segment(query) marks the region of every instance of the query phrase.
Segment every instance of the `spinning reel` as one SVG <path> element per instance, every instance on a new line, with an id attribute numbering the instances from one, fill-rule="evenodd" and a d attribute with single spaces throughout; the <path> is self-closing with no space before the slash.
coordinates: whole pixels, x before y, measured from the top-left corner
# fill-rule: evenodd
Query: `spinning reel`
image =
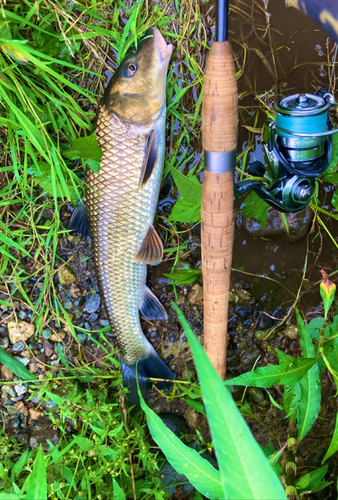
<path id="1" fill-rule="evenodd" d="M 297 94 L 282 98 L 275 106 L 276 116 L 276 121 L 268 120 L 263 127 L 262 146 L 266 164 L 257 161 L 249 165 L 248 173 L 253 176 L 264 177 L 270 187 L 266 187 L 261 183 L 253 180 L 241 181 L 235 184 L 235 198 L 253 189 L 263 200 L 276 209 L 282 212 L 297 212 L 306 207 L 314 194 L 316 181 L 320 175 L 324 173 L 330 162 L 332 154 L 332 134 L 338 132 L 338 129 L 333 130 L 328 114 L 331 107 L 336 106 L 335 98 L 325 89 L 320 89 L 314 94 Z"/>

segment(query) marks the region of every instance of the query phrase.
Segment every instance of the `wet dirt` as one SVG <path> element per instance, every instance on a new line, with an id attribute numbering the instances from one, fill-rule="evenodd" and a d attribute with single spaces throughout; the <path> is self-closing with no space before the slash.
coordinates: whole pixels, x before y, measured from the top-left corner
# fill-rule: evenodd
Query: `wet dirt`
<path id="1" fill-rule="evenodd" d="M 336 248 L 321 226 L 315 225 L 309 235 L 294 243 L 287 243 L 278 238 L 254 238 L 247 234 L 241 222 L 240 211 L 242 200 L 236 200 L 237 214 L 234 245 L 229 316 L 228 376 L 233 377 L 259 366 L 276 363 L 275 347 L 289 354 L 299 355 L 299 340 L 290 336 L 289 324 L 281 321 L 293 304 L 300 288 L 300 311 L 309 319 L 320 312 L 320 300 L 318 284 L 320 265 L 330 274 L 337 266 Z M 254 145 L 259 141 L 259 133 L 266 116 L 264 106 L 268 109 L 280 95 L 302 92 L 313 92 L 318 86 L 329 87 L 329 78 L 327 60 L 333 44 L 316 24 L 295 9 L 287 8 L 278 0 L 263 3 L 250 0 L 235 0 L 230 2 L 230 35 L 238 71 L 243 71 L 239 79 L 239 129 L 238 152 L 251 146 L 250 161 L 255 159 Z M 176 299 L 192 328 L 203 343 L 203 310 L 201 298 L 202 282 L 176 287 L 176 295 L 173 287 L 163 273 L 169 273 L 174 260 L 169 258 L 160 265 L 149 269 L 148 279 L 149 285 L 168 311 L 168 322 L 143 322 L 144 333 L 180 379 L 197 378 L 187 341 L 170 303 Z M 75 363 L 80 351 L 84 360 L 100 359 L 100 353 L 87 334 L 108 325 L 105 312 L 91 297 L 95 294 L 99 295 L 89 243 L 73 236 L 60 239 L 58 253 L 61 258 L 69 262 L 76 276 L 75 283 L 62 285 L 55 279 L 60 300 L 72 319 L 80 339 L 79 345 L 69 344 L 69 336 L 63 341 L 68 361 Z M 240 388 L 233 388 L 234 397 L 238 402 L 247 403 L 247 414 L 249 425 L 260 443 L 267 445 L 270 438 L 278 448 L 287 440 L 287 422 L 283 413 L 272 405 L 264 390 L 252 388 L 245 392 Z M 34 420 L 30 414 L 25 416 L 15 405 L 22 400 L 28 408 L 36 408 L 34 402 L 27 403 L 24 395 L 3 391 L 0 410 L 6 415 L 7 432 L 28 446 L 34 447 L 49 440 L 56 442 L 58 438 L 50 423 L 43 417 Z M 318 466 L 328 446 L 333 429 L 334 387 L 328 378 L 324 383 L 324 393 L 320 419 L 304 441 L 298 457 L 300 475 Z M 210 436 L 205 418 L 190 409 L 188 405 L 177 399 L 171 402 L 162 399 L 155 402 L 156 411 L 169 411 L 186 417 L 192 433 L 198 428 L 206 441 Z M 199 226 L 192 228 L 184 227 L 187 247 L 179 260 L 193 268 L 201 268 Z M 169 176 L 162 187 L 159 203 L 159 231 L 165 234 L 165 220 L 178 196 Z M 193 154 L 191 161 L 185 167 L 190 170 L 200 164 L 202 149 L 198 129 L 192 137 L 188 149 L 184 142 L 177 156 Z M 201 2 L 200 8 L 209 42 L 214 31 L 214 2 Z M 57 342 L 53 342 L 46 330 L 43 342 L 44 361 L 51 363 L 58 361 Z M 169 156 L 175 150 L 180 124 L 175 121 L 168 125 L 167 149 Z M 320 198 L 325 201 L 327 209 L 331 207 L 332 190 L 329 185 L 322 185 Z M 323 221 L 337 240 L 337 222 L 323 215 Z M 3 346 L 8 334 L 5 327 L 7 311 L 2 310 L 3 323 L 0 328 L 0 337 Z M 198 95 L 186 93 L 184 99 L 187 110 L 198 101 Z M 186 68 L 178 58 L 174 62 L 176 75 L 186 75 Z M 40 340 L 31 346 L 32 353 L 37 356 L 42 353 Z M 67 228 L 71 209 L 64 207 L 63 222 Z M 281 401 L 281 393 L 277 388 L 269 391 L 277 402 Z M 205 51 L 200 44 L 199 64 L 205 65 Z M 328 489 L 310 498 L 331 498 Z M 50 326 L 50 333 L 61 330 L 53 322 Z M 36 373 L 42 375 L 44 371 L 43 365 L 37 367 Z M 26 292 L 30 293 L 35 285 L 32 281 Z M 29 322 L 29 311 L 22 310 Z"/>

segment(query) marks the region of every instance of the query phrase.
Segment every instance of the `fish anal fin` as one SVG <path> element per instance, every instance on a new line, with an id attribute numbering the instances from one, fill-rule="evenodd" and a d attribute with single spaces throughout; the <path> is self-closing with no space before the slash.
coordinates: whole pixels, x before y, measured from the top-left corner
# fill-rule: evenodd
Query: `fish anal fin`
<path id="1" fill-rule="evenodd" d="M 141 314 L 145 319 L 152 320 L 167 320 L 168 316 L 163 306 L 159 300 L 153 292 L 145 285 L 144 289 L 144 293 L 142 298 L 142 302 L 140 306 L 140 310 Z"/>
<path id="2" fill-rule="evenodd" d="M 141 187 L 145 185 L 149 179 L 154 169 L 157 162 L 158 154 L 158 134 L 156 130 L 152 130 L 149 134 L 146 141 L 144 161 L 142 166 L 139 185 Z"/>
<path id="3" fill-rule="evenodd" d="M 161 262 L 163 257 L 163 245 L 159 235 L 152 225 L 150 227 L 141 247 L 136 256 L 135 259 L 138 262 L 155 265 Z"/>
<path id="4" fill-rule="evenodd" d="M 69 223 L 69 229 L 73 229 L 73 232 L 77 233 L 85 237 L 89 235 L 89 227 L 87 217 L 83 203 L 80 200 L 74 210 Z"/>

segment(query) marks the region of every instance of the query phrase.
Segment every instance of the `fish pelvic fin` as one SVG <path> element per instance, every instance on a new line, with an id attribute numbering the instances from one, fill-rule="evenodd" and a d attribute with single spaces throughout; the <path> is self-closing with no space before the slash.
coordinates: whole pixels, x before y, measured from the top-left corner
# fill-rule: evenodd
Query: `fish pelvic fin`
<path id="1" fill-rule="evenodd" d="M 83 203 L 80 200 L 74 210 L 69 223 L 69 229 L 72 229 L 75 233 L 79 234 L 84 237 L 89 236 L 89 227 L 87 217 Z"/>
<path id="2" fill-rule="evenodd" d="M 139 360 L 131 364 L 126 364 L 122 357 L 121 362 L 123 377 L 123 385 L 129 389 L 127 396 L 128 405 L 134 405 L 139 406 L 140 402 L 137 389 L 136 374 L 136 369 L 137 371 L 139 388 L 144 399 L 147 401 L 147 395 L 150 383 L 149 378 L 165 379 L 166 381 L 156 383 L 155 386 L 162 390 L 170 390 L 173 385 L 172 381 L 176 378 L 174 374 L 169 367 L 160 357 L 150 345 L 151 348 L 147 357 Z"/>
<path id="3" fill-rule="evenodd" d="M 140 308 L 140 312 L 142 316 L 146 319 L 151 320 L 167 320 L 168 316 L 163 306 L 159 300 L 153 292 L 145 285 L 144 287 L 144 291 Z"/>
<path id="4" fill-rule="evenodd" d="M 154 265 L 158 264 L 162 261 L 163 255 L 163 245 L 160 237 L 154 227 L 151 225 L 140 249 L 137 254 L 135 258 L 136 261 L 141 263 Z"/>

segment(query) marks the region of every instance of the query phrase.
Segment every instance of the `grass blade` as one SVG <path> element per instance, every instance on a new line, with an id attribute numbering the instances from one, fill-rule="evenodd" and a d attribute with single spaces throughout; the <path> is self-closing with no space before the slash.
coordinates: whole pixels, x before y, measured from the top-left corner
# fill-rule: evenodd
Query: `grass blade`
<path id="1" fill-rule="evenodd" d="M 2 364 L 8 368 L 17 376 L 25 380 L 37 380 L 36 376 L 34 375 L 18 360 L 9 355 L 7 352 L 0 348 L 0 364 Z"/>

